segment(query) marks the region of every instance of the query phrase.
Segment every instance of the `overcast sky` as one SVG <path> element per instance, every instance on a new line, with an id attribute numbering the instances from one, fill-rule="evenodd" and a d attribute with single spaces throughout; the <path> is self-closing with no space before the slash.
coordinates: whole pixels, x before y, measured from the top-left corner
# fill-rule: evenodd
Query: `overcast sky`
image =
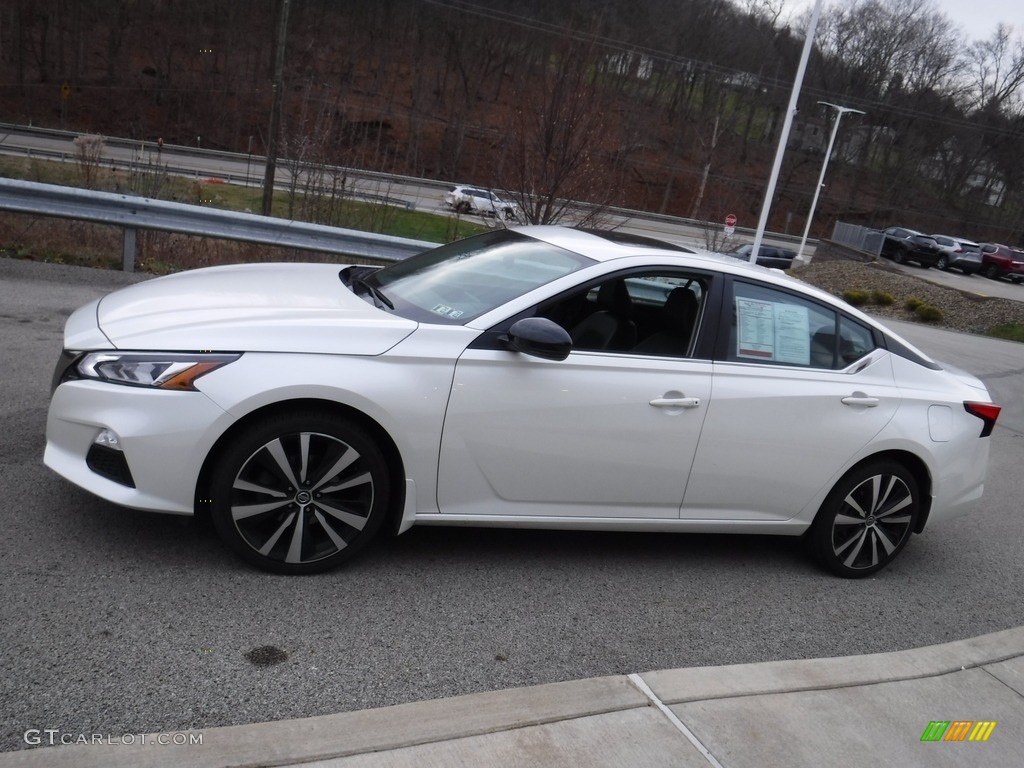
<path id="1" fill-rule="evenodd" d="M 1019 0 L 931 0 L 934 7 L 963 29 L 970 40 L 989 39 L 999 21 L 1014 28 L 1015 36 L 1024 34 L 1024 4 Z M 814 0 L 789 0 L 786 4 L 795 9 L 813 8 Z M 852 2 L 852 0 L 824 0 L 823 7 L 827 7 L 837 2 L 842 3 Z"/>

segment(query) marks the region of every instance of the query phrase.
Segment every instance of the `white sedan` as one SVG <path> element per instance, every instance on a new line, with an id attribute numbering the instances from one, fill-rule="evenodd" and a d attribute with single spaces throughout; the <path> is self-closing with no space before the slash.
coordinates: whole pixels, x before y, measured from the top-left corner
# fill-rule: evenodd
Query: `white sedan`
<path id="1" fill-rule="evenodd" d="M 202 269 L 151 280 L 111 294 L 76 311 L 68 320 L 48 418 L 45 463 L 70 481 L 111 502 L 141 510 L 209 515 L 226 544 L 251 564 L 280 573 L 323 571 L 347 560 L 380 533 L 428 524 L 637 531 L 803 535 L 820 564 L 843 577 L 864 577 L 887 565 L 929 522 L 968 511 L 982 500 L 991 432 L 999 412 L 979 379 L 937 364 L 870 318 L 792 277 L 722 257 L 689 253 L 640 238 L 548 227 L 496 231 L 434 249 L 386 268 L 316 264 L 256 264 Z"/>

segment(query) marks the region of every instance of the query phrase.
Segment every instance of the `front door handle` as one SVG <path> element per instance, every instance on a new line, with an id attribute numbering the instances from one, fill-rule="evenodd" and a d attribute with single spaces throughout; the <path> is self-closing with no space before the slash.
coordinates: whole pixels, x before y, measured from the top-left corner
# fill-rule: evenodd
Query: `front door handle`
<path id="1" fill-rule="evenodd" d="M 659 408 L 697 408 L 700 404 L 700 399 L 695 397 L 661 397 L 650 401 L 650 405 Z"/>

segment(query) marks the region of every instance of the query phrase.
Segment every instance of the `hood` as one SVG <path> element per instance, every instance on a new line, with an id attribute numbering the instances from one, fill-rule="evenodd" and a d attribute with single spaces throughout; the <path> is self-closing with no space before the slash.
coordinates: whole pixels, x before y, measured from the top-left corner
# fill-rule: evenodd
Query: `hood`
<path id="1" fill-rule="evenodd" d="M 354 295 L 339 279 L 340 266 L 335 264 L 251 264 L 200 269 L 158 278 L 114 292 L 100 300 L 96 312 L 99 327 L 116 349 L 250 351 L 374 355 L 383 353 L 410 334 L 418 325 L 413 321 L 387 313 Z"/>

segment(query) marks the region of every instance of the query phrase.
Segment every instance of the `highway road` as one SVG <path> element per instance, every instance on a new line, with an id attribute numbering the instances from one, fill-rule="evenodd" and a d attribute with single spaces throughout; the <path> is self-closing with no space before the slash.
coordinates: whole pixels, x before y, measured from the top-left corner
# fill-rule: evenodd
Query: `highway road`
<path id="1" fill-rule="evenodd" d="M 155 138 L 145 142 L 107 137 L 103 155 L 103 165 L 121 168 L 165 168 L 170 173 L 199 179 L 216 178 L 233 183 L 258 187 L 262 185 L 265 159 L 261 156 L 216 151 L 194 147 L 168 145 L 158 148 Z M 740 227 L 733 238 L 724 241 L 720 224 L 708 224 L 648 213 L 616 209 L 601 216 L 602 226 L 663 239 L 693 248 L 704 248 L 720 244 L 722 250 L 754 239 L 752 230 Z M 442 194 L 452 185 L 444 182 L 335 168 L 329 171 L 343 181 L 351 196 L 371 200 L 387 200 L 429 213 L 451 215 L 451 211 L 442 205 Z M 24 157 L 29 156 L 74 163 L 75 151 L 72 133 L 0 124 L 0 154 Z M 279 159 L 275 176 L 276 188 L 287 189 L 292 185 L 292 173 L 287 162 Z M 798 239 L 767 233 L 764 242 L 793 247 Z M 298 190 L 303 188 L 306 175 L 299 173 L 295 183 Z M 816 241 L 808 241 L 805 253 L 813 254 Z"/>
<path id="2" fill-rule="evenodd" d="M 1020 345 L 900 323 L 900 331 L 936 356 L 979 374 L 1006 408 L 992 437 L 993 456 L 984 507 L 972 516 L 937 525 L 913 541 L 893 566 L 867 581 L 845 581 L 826 574 L 807 561 L 797 540 L 764 537 L 545 532 L 422 528 L 382 544 L 341 570 L 315 577 L 280 577 L 252 570 L 228 555 L 211 531 L 186 519 L 133 512 L 98 500 L 58 478 L 41 464 L 50 375 L 60 348 L 62 323 L 75 306 L 142 276 L 0 259 L 0 366 L 4 374 L 0 406 L 0 497 L 3 501 L 0 709 L 0 751 L 23 749 L 26 729 L 121 735 L 294 718 L 509 687 L 666 668 L 898 651 L 1024 625 L 1024 533 L 1018 500 L 1024 496 L 1024 368 Z M 262 667 L 249 659 L 275 658 L 268 646 L 283 652 L 283 663 Z"/>

